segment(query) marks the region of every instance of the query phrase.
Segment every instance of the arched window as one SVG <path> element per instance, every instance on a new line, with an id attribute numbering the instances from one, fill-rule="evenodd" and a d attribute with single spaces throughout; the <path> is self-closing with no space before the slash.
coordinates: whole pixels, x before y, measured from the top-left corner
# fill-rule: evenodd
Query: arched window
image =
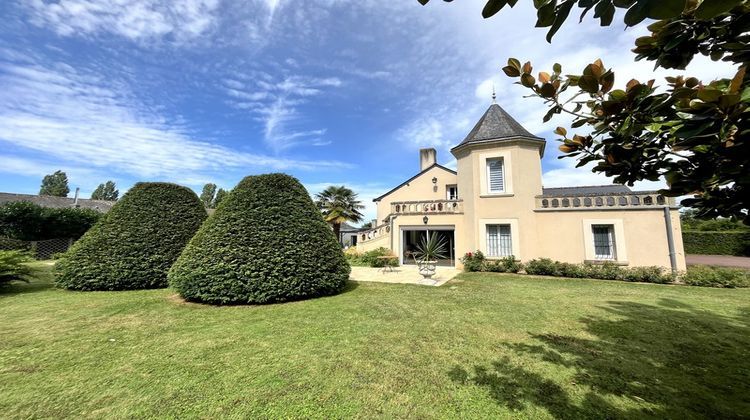
<path id="1" fill-rule="evenodd" d="M 574 198 L 573 201 L 573 207 L 579 207 L 581 206 L 581 202 L 580 198 Z"/>
<path id="2" fill-rule="evenodd" d="M 547 199 L 543 199 L 542 202 L 542 207 L 544 208 L 548 208 L 549 206 L 549 201 Z"/>
<path id="3" fill-rule="evenodd" d="M 592 205 L 592 199 L 588 197 L 584 198 L 584 206 L 587 207 L 591 207 Z"/>
<path id="4" fill-rule="evenodd" d="M 562 201 L 562 207 L 570 207 L 570 200 L 567 198 L 563 198 Z"/>
<path id="5" fill-rule="evenodd" d="M 559 200 L 557 199 L 552 199 L 552 201 L 551 203 L 553 208 L 555 208 L 559 207 Z"/>
<path id="6" fill-rule="evenodd" d="M 604 199 L 603 201 L 602 197 L 596 197 L 595 200 L 595 204 L 598 208 L 599 207 L 604 205 Z"/>
<path id="7" fill-rule="evenodd" d="M 619 205 L 622 206 L 627 206 L 628 204 L 628 202 L 627 197 L 623 196 L 622 196 L 618 198 Z"/>
<path id="8" fill-rule="evenodd" d="M 644 205 L 653 205 L 653 198 L 650 196 L 645 196 L 643 200 Z"/>
<path id="9" fill-rule="evenodd" d="M 658 195 L 657 198 L 657 203 L 660 205 L 664 205 L 666 201 L 664 196 L 660 195 Z"/>
<path id="10" fill-rule="evenodd" d="M 640 205 L 640 197 L 633 195 L 635 196 L 631 196 L 631 205 L 636 206 Z"/>

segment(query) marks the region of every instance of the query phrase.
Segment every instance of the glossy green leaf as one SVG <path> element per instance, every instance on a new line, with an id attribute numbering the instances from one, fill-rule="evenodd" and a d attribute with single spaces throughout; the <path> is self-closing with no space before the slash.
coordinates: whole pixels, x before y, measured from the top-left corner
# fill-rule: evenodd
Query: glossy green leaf
<path id="1" fill-rule="evenodd" d="M 695 13 L 695 17 L 699 19 L 710 19 L 728 11 L 743 2 L 740 0 L 703 0 L 696 10 Z"/>

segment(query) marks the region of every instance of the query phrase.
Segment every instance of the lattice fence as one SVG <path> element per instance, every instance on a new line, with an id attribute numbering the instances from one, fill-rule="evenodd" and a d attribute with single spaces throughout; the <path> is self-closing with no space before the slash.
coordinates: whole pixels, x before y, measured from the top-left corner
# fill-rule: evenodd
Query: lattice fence
<path id="1" fill-rule="evenodd" d="M 0 238 L 0 250 L 29 250 L 34 254 L 35 258 L 40 260 L 49 259 L 57 254 L 62 253 L 68 250 L 74 241 L 72 238 L 60 238 L 37 241 L 24 241 L 8 238 Z"/>

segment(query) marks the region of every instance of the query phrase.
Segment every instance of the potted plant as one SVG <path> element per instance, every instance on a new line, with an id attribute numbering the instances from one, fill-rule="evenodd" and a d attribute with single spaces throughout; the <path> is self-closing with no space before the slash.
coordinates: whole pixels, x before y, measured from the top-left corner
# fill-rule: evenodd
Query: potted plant
<path id="1" fill-rule="evenodd" d="M 435 274 L 436 270 L 437 260 L 445 257 L 446 242 L 444 238 L 440 238 L 436 235 L 431 235 L 429 239 L 423 239 L 420 244 L 416 246 L 416 250 L 414 253 L 414 257 L 418 267 L 419 273 L 426 279 L 430 279 Z"/>

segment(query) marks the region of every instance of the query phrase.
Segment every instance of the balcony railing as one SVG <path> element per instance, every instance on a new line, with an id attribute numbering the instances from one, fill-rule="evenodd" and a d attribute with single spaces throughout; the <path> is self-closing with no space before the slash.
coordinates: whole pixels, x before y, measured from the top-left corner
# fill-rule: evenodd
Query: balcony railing
<path id="1" fill-rule="evenodd" d="M 421 201 L 408 201 L 392 202 L 390 213 L 396 215 L 400 214 L 404 215 L 425 214 L 459 214 L 463 213 L 463 200 L 423 200 Z"/>
<path id="2" fill-rule="evenodd" d="M 563 209 L 580 209 L 615 208 L 636 208 L 670 206 L 675 206 L 675 198 L 671 197 L 666 197 L 655 191 L 645 191 L 643 192 L 635 192 L 612 194 L 583 194 L 559 195 L 551 196 L 541 195 L 536 197 L 536 209 L 543 209 L 558 210 Z"/>
<path id="3" fill-rule="evenodd" d="M 382 236 L 390 234 L 390 226 L 387 224 L 383 224 L 373 228 L 369 230 L 365 231 L 359 233 L 359 238 L 362 242 L 376 239 Z"/>

